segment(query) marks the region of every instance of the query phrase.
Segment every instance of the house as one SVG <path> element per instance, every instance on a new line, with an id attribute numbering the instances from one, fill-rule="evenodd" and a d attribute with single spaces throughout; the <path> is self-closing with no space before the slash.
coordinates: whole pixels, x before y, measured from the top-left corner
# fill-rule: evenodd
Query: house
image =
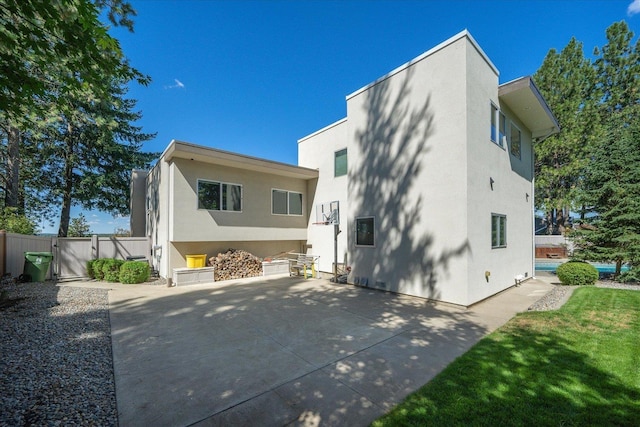
<path id="1" fill-rule="evenodd" d="M 298 141 L 299 165 L 320 171 L 313 204 L 338 200 L 341 232 L 338 236 L 338 263 L 346 259 L 351 269 L 349 281 L 360 285 L 468 306 L 508 288 L 534 272 L 534 226 L 533 143 L 559 131 L 558 123 L 531 78 L 525 77 L 499 85 L 499 71 L 469 33 L 464 31 L 346 97 L 347 117 Z M 334 237 L 330 227 L 309 224 L 307 242 L 320 257 L 319 268 L 323 271 L 332 271 Z"/>
<path id="2" fill-rule="evenodd" d="M 302 252 L 306 250 L 307 220 L 318 174 L 317 170 L 260 159 L 174 140 L 169 145 L 149 172 L 137 170 L 132 174 L 131 223 L 133 236 L 145 235 L 151 238 L 153 265 L 162 277 L 172 278 L 174 269 L 187 266 L 187 254 L 206 254 L 213 256 L 230 248 L 246 250 L 262 258 L 287 251 Z M 147 202 L 144 212 L 137 204 L 141 198 Z"/>
<path id="3" fill-rule="evenodd" d="M 213 253 L 230 247 L 246 249 L 261 257 L 293 249 L 318 256 L 318 270 L 331 273 L 336 265 L 350 266 L 349 283 L 468 306 L 505 289 L 534 273 L 533 208 L 533 144 L 559 131 L 558 123 L 529 76 L 500 85 L 497 69 L 467 31 L 462 32 L 346 97 L 346 117 L 298 141 L 298 166 L 286 165 L 176 141 L 171 143 L 150 173 L 137 172 L 146 183 L 146 221 L 139 220 L 143 210 L 137 207 L 134 235 L 143 231 L 152 238 L 155 265 L 163 276 L 170 277 L 172 268 L 184 266 L 186 253 Z M 331 202 L 339 206 L 339 226 L 326 226 L 321 213 Z"/>

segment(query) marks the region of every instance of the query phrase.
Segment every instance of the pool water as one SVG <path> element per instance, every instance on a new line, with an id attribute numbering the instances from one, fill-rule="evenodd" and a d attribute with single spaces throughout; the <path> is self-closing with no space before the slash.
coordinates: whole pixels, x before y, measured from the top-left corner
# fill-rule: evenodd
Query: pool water
<path id="1" fill-rule="evenodd" d="M 558 266 L 564 262 L 560 261 L 535 261 L 535 271 L 546 271 L 555 272 Z M 591 263 L 600 273 L 611 274 L 615 273 L 615 264 L 597 263 Z M 628 271 L 629 267 L 627 265 L 623 265 L 621 271 Z"/>

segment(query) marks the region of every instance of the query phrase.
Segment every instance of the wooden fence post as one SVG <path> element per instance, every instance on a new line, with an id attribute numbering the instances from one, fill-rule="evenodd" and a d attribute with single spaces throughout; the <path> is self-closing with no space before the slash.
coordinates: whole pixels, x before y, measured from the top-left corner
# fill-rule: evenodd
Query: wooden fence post
<path id="1" fill-rule="evenodd" d="M 92 258 L 93 259 L 98 259 L 100 254 L 99 247 L 99 241 L 98 236 L 94 234 L 94 235 L 91 236 Z"/>

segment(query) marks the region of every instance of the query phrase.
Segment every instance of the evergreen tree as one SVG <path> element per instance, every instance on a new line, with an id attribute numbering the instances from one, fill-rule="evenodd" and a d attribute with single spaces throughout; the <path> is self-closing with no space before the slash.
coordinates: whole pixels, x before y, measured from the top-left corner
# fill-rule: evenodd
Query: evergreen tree
<path id="1" fill-rule="evenodd" d="M 130 66 L 120 49 L 118 42 L 108 34 L 108 27 L 98 19 L 103 12 L 111 23 L 133 29 L 131 18 L 136 13 L 125 0 L 72 0 L 61 2 L 42 0 L 7 0 L 0 3 L 0 106 L 0 159 L 0 183 L 4 206 L 15 207 L 19 212 L 52 220 L 61 205 L 59 236 L 67 235 L 71 205 L 78 204 L 90 209 L 96 208 L 119 214 L 128 213 L 129 177 L 131 168 L 146 167 L 155 154 L 141 153 L 142 143 L 154 135 L 144 133 L 133 124 L 141 115 L 134 111 L 136 101 L 125 98 L 127 85 L 133 81 L 146 85 L 150 79 Z"/>
<path id="2" fill-rule="evenodd" d="M 44 132 L 43 137 L 35 142 L 38 148 L 33 154 L 32 160 L 36 163 L 38 172 L 30 183 L 31 193 L 50 204 L 61 205 L 59 236 L 67 236 L 72 205 L 79 205 L 86 209 L 96 209 L 120 215 L 129 214 L 130 173 L 132 169 L 150 167 L 150 163 L 158 154 L 141 152 L 142 144 L 155 135 L 142 132 L 141 128 L 133 125 L 142 115 L 134 110 L 137 101 L 125 98 L 127 89 L 124 83 L 110 79 L 111 91 L 109 99 L 94 100 L 87 96 L 73 97 L 68 94 L 61 94 L 61 100 L 50 114 L 56 120 Z"/>
<path id="3" fill-rule="evenodd" d="M 640 262 L 640 40 L 632 45 L 633 34 L 624 22 L 618 22 L 607 28 L 607 44 L 594 52 L 598 56 L 594 64 L 596 73 L 600 120 L 605 130 L 594 149 L 584 181 L 581 197 L 585 205 L 592 207 L 594 215 L 582 229 L 573 234 L 577 248 L 576 255 L 581 258 L 598 261 L 611 261 L 616 263 L 616 275 L 620 274 L 622 262 L 629 262 L 636 265 Z"/>
<path id="4" fill-rule="evenodd" d="M 582 182 L 584 171 L 588 164 L 590 151 L 600 132 L 599 127 L 595 78 L 595 71 L 591 63 L 584 57 L 582 44 L 573 38 L 559 54 L 554 48 L 549 51 L 541 67 L 533 76 L 536 84 L 547 101 L 559 122 L 562 130 L 560 134 L 554 135 L 534 145 L 535 154 L 536 194 L 536 208 L 546 213 L 550 223 L 556 226 L 549 228 L 549 232 L 563 232 L 571 209 L 579 208 L 577 199 Z"/>
<path id="5" fill-rule="evenodd" d="M 583 197 L 592 203 L 597 213 L 586 225 L 580 227 L 571 234 L 577 249 L 575 254 L 579 259 L 604 262 L 616 262 L 616 276 L 621 273 L 621 267 L 624 262 L 630 262 L 635 266 L 640 265 L 640 126 L 622 126 L 608 125 L 607 144 L 600 144 L 594 152 L 592 162 L 585 176 L 585 187 Z M 609 122 L 615 123 L 620 119 L 613 117 Z"/>
<path id="6" fill-rule="evenodd" d="M 78 217 L 71 219 L 68 229 L 67 237 L 85 237 L 89 236 L 91 232 L 90 227 L 86 220 L 85 216 L 81 212 Z"/>

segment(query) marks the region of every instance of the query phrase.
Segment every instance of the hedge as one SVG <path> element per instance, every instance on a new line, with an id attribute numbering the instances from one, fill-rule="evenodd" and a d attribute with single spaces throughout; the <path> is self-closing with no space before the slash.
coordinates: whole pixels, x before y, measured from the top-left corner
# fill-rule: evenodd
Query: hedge
<path id="1" fill-rule="evenodd" d="M 559 266 L 556 271 L 557 276 L 563 284 L 572 286 L 577 285 L 581 286 L 584 285 L 594 285 L 599 277 L 599 273 L 597 269 L 589 263 L 583 262 L 570 261 Z"/>
<path id="2" fill-rule="evenodd" d="M 101 258 L 93 261 L 92 265 L 94 276 L 95 279 L 99 280 L 103 280 L 104 278 L 103 266 L 104 264 L 107 260 L 106 258 Z"/>
<path id="3" fill-rule="evenodd" d="M 136 261 L 128 261 L 124 262 L 120 268 L 119 281 L 124 284 L 133 284 L 142 283 L 148 280 L 150 274 L 150 270 L 148 262 Z"/>
<path id="4" fill-rule="evenodd" d="M 106 259 L 102 267 L 102 271 L 104 276 L 104 280 L 110 282 L 119 282 L 120 267 L 124 264 L 124 261 L 119 259 Z"/>
<path id="5" fill-rule="evenodd" d="M 126 284 L 133 284 L 146 282 L 150 276 L 150 265 L 145 261 L 125 261 L 120 259 L 104 258 L 87 261 L 86 266 L 88 276 L 94 279 L 112 282 L 120 282 Z"/>

